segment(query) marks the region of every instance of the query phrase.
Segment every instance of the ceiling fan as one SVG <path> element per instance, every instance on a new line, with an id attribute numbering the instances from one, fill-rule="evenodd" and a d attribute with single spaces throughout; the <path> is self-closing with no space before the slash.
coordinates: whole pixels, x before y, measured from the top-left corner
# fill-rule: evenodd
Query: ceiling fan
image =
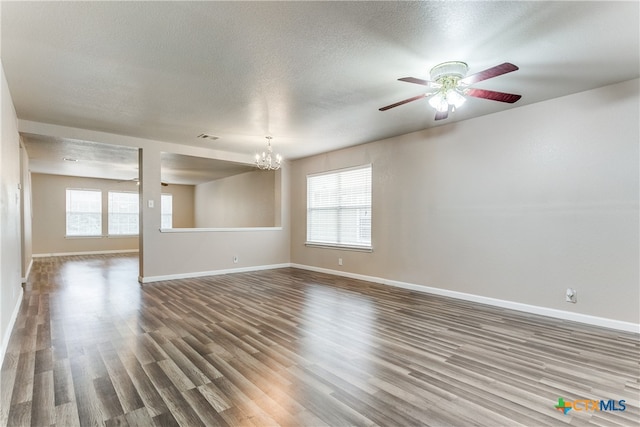
<path id="1" fill-rule="evenodd" d="M 404 104 L 424 98 L 430 97 L 429 103 L 436 111 L 435 120 L 447 119 L 450 111 L 453 112 L 466 101 L 465 96 L 470 96 L 508 103 L 515 103 L 522 97 L 519 95 L 470 87 L 472 84 L 518 70 L 516 65 L 506 62 L 477 73 L 467 76 L 468 66 L 465 62 L 457 61 L 449 61 L 434 66 L 430 71 L 430 80 L 424 80 L 412 77 L 405 77 L 397 80 L 427 86 L 431 91 L 426 93 L 397 102 L 379 109 L 381 112 Z"/>

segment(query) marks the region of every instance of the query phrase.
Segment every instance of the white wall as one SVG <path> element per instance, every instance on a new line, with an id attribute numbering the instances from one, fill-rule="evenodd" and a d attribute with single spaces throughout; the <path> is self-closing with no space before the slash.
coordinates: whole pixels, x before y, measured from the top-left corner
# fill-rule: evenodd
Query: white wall
<path id="1" fill-rule="evenodd" d="M 392 280 L 638 324 L 640 319 L 638 203 L 639 191 L 639 110 L 638 79 L 594 90 L 385 140 L 295 161 L 291 173 L 292 263 Z M 306 221 L 306 174 L 368 163 L 373 163 L 372 253 L 305 247 Z M 567 286 L 578 290 L 578 304 L 563 302 Z M 343 258 L 344 266 L 338 266 L 337 257 Z"/>
<path id="2" fill-rule="evenodd" d="M 0 119 L 1 123 L 0 160 L 0 329 L 2 346 L 0 350 L 0 363 L 3 359 L 14 319 L 14 314 L 19 304 L 22 293 L 21 282 L 21 272 L 22 268 L 21 255 L 20 189 L 20 143 L 17 125 L 17 118 L 3 69 L 0 66 L 1 82 L 0 92 L 1 104 Z"/>
<path id="3" fill-rule="evenodd" d="M 276 172 L 256 170 L 220 179 L 197 185 L 195 189 L 195 227 L 202 228 L 231 227 L 272 227 L 276 225 L 275 210 L 276 199 L 275 184 Z"/>

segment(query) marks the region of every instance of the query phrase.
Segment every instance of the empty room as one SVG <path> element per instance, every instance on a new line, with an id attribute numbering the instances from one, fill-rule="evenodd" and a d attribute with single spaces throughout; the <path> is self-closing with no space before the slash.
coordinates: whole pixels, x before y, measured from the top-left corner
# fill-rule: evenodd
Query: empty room
<path id="1" fill-rule="evenodd" d="M 1 113 L 0 186 L 0 426 L 640 426 L 640 3 L 636 1 L 330 1 L 90 1 L 0 1 Z"/>

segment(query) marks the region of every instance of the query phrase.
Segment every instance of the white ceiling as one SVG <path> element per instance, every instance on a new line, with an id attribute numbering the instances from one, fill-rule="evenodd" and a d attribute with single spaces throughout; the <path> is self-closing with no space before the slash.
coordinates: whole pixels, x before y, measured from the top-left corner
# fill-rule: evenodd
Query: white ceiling
<path id="1" fill-rule="evenodd" d="M 264 149 L 265 135 L 273 135 L 274 149 L 290 159 L 355 145 L 513 108 L 638 77 L 640 73 L 639 2 L 478 1 L 462 2 L 65 2 L 1 2 L 2 62 L 19 119 L 244 153 L 249 160 L 256 151 Z M 424 92 L 422 86 L 396 81 L 401 77 L 427 78 L 430 67 L 447 60 L 464 60 L 471 74 L 507 61 L 521 67 L 518 71 L 478 83 L 476 87 L 521 94 L 523 99 L 512 105 L 472 98 L 446 120 L 434 122 L 434 112 L 423 99 L 381 113 L 378 108 Z M 197 139 L 202 132 L 220 137 L 215 141 Z M 43 135 L 29 142 L 27 149 L 46 140 Z M 49 140 L 64 145 L 66 140 Z"/>

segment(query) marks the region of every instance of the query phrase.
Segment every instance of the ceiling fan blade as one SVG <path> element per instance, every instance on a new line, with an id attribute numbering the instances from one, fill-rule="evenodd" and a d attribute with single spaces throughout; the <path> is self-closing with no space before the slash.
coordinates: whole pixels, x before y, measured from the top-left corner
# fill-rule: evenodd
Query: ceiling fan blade
<path id="1" fill-rule="evenodd" d="M 380 108 L 379 107 L 379 111 L 385 111 L 398 106 L 417 100 L 423 98 L 427 96 L 427 94 L 422 94 L 417 96 L 403 100 L 393 104 Z"/>
<path id="2" fill-rule="evenodd" d="M 458 81 L 464 85 L 468 85 L 472 84 L 491 78 L 511 72 L 515 71 L 519 69 L 516 65 L 507 62 L 496 66 L 466 77 Z"/>
<path id="3" fill-rule="evenodd" d="M 482 89 L 471 88 L 464 91 L 464 94 L 475 97 L 508 103 L 514 103 L 518 101 L 521 97 L 521 95 L 500 92 Z"/>
<path id="4" fill-rule="evenodd" d="M 400 78 L 397 80 L 401 81 L 418 84 L 434 88 L 441 86 L 436 83 L 432 81 L 425 80 L 412 77 L 403 77 L 405 78 Z"/>
<path id="5" fill-rule="evenodd" d="M 448 116 L 449 111 L 447 110 L 442 112 L 441 111 L 437 111 L 435 116 L 435 120 L 442 120 L 447 118 Z"/>

